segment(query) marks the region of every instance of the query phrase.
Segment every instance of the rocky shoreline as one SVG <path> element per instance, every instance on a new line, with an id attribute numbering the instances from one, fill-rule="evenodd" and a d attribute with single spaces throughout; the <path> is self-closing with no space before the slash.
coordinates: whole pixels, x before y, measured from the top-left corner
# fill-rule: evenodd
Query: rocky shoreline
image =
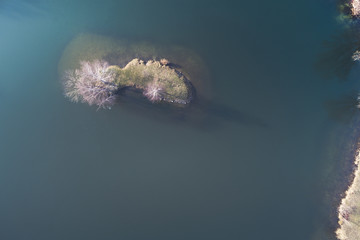
<path id="1" fill-rule="evenodd" d="M 348 188 L 345 193 L 345 197 L 341 201 L 340 205 L 338 209 L 338 219 L 339 227 L 336 231 L 337 238 L 341 240 L 356 239 L 360 239 L 360 213 L 358 207 L 360 203 L 360 170 L 359 166 L 360 160 L 360 149 L 358 149 L 356 153 L 355 160 L 354 159 L 355 170 L 350 178 L 352 178 L 352 182 Z"/>
<path id="2" fill-rule="evenodd" d="M 347 167 L 351 168 L 352 172 L 347 178 L 348 185 L 344 192 L 339 196 L 341 197 L 340 202 L 337 209 L 338 227 L 336 231 L 336 235 L 339 240 L 347 240 L 360 239 L 360 170 L 359 166 L 360 162 L 360 136 L 359 129 L 355 127 L 355 132 L 357 136 L 352 140 L 355 142 L 351 146 L 350 152 L 352 160 L 352 165 Z M 358 123 L 358 120 L 354 122 L 354 125 Z"/>

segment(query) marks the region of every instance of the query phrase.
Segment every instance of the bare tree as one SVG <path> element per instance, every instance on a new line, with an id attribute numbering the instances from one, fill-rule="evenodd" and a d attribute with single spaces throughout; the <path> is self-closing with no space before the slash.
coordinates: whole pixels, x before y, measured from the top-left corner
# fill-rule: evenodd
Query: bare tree
<path id="1" fill-rule="evenodd" d="M 157 81 L 151 82 L 153 83 L 148 84 L 143 93 L 151 102 L 161 101 L 164 97 L 164 91 L 162 87 L 161 87 Z"/>
<path id="2" fill-rule="evenodd" d="M 84 61 L 80 63 L 80 68 L 75 70 L 70 71 L 66 71 L 63 77 L 64 83 L 65 96 L 69 98 L 72 102 L 79 102 L 79 101 L 88 103 L 90 105 L 96 105 L 100 108 L 110 108 L 110 106 L 114 104 L 116 97 L 115 93 L 118 89 L 117 85 L 114 83 L 115 77 L 115 73 L 108 70 L 109 64 L 104 61 L 94 60 L 96 61 L 90 62 Z"/>

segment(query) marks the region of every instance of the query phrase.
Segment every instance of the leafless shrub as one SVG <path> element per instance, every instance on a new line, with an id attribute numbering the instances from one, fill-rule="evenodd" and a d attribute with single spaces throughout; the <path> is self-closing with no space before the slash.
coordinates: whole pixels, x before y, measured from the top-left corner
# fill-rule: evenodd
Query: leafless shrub
<path id="1" fill-rule="evenodd" d="M 115 93 L 118 88 L 114 82 L 115 78 L 115 74 L 111 71 L 108 71 L 109 63 L 102 61 L 96 60 L 92 62 L 84 61 L 80 63 L 80 68 L 75 70 L 65 72 L 63 79 L 64 79 L 64 84 L 65 96 L 69 98 L 72 102 L 79 102 L 79 101 L 88 103 L 90 105 L 96 105 L 100 108 L 108 108 L 114 104 L 116 98 Z"/>
<path id="2" fill-rule="evenodd" d="M 153 81 L 155 82 L 150 83 L 145 89 L 143 93 L 151 102 L 155 102 L 160 101 L 163 99 L 164 95 L 164 91 L 162 87 L 161 87 L 157 81 Z"/>

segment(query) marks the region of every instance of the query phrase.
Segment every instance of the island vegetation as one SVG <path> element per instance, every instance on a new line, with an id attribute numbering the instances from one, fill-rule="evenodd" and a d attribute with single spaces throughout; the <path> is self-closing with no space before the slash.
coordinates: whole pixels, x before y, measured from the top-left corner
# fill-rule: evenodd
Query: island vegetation
<path id="1" fill-rule="evenodd" d="M 110 65 L 106 62 L 102 60 L 95 60 L 91 62 L 83 61 L 80 64 L 80 68 L 73 70 L 67 70 L 63 77 L 63 81 L 65 92 L 65 96 L 74 102 L 84 102 L 90 105 L 96 105 L 100 108 L 109 108 L 115 103 L 117 94 L 119 94 L 123 88 L 133 88 L 141 91 L 146 98 L 152 102 L 164 101 L 166 102 L 184 104 L 190 103 L 193 97 L 193 88 L 189 80 L 179 72 L 169 67 L 166 58 L 159 61 L 151 61 L 145 62 L 138 59 L 134 59 L 123 68 L 116 65 Z"/>

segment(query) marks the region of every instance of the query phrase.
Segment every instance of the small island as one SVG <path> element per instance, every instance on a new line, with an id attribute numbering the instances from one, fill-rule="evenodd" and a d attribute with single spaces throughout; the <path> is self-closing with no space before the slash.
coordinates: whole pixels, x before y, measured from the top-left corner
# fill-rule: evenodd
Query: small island
<path id="1" fill-rule="evenodd" d="M 185 106 L 192 102 L 199 93 L 204 96 L 209 93 L 209 84 L 204 84 L 205 80 L 209 79 L 207 68 L 201 58 L 189 49 L 175 45 L 163 45 L 140 41 L 131 41 L 93 34 L 83 33 L 72 39 L 66 47 L 59 62 L 58 68 L 65 96 L 73 102 L 82 102 L 102 108 L 109 108 L 121 99 L 122 93 L 130 91 L 136 95 L 153 103 L 164 103 L 177 107 Z"/>

